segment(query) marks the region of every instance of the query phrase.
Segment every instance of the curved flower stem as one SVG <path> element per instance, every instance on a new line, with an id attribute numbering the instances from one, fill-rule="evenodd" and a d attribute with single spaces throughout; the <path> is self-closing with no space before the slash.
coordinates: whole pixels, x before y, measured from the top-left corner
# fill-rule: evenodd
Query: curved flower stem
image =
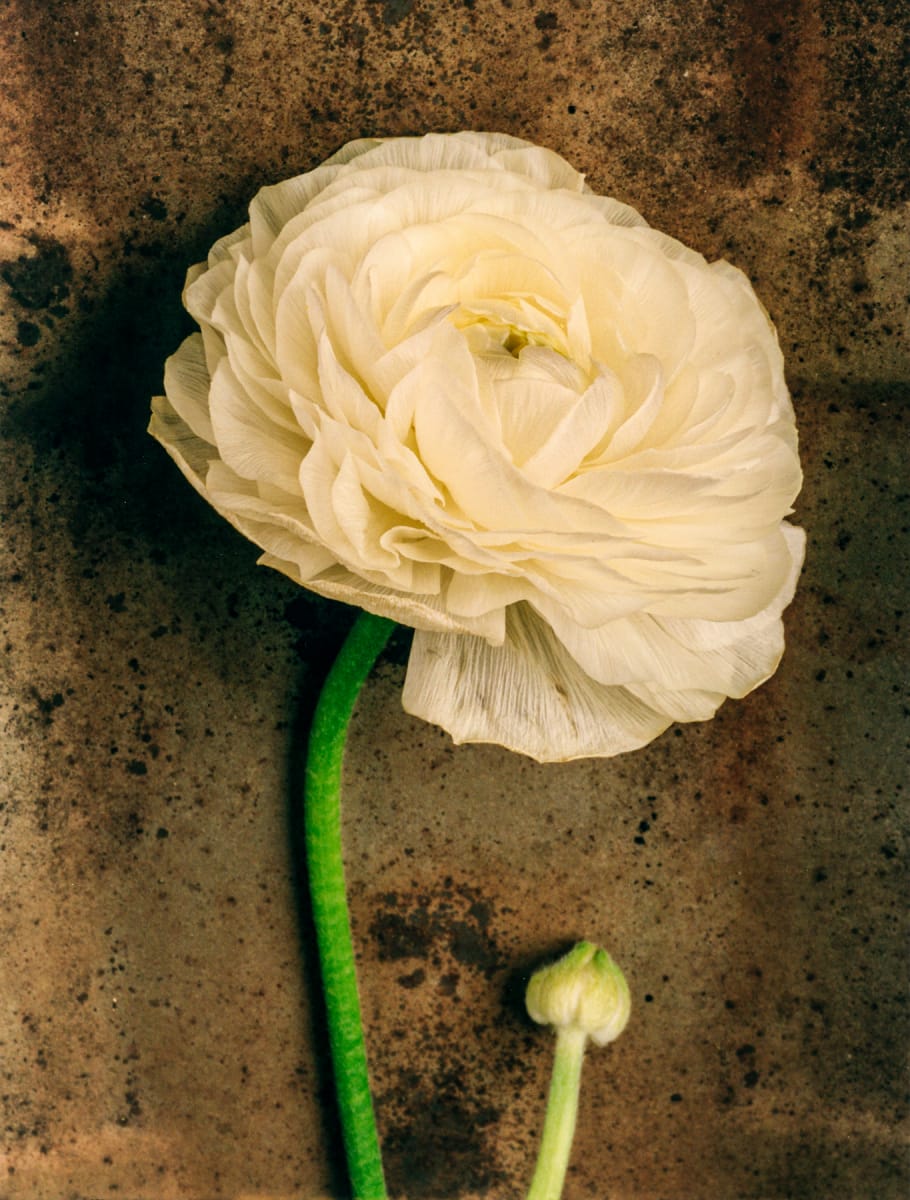
<path id="1" fill-rule="evenodd" d="M 541 1144 L 536 1168 L 527 1200 L 559 1200 L 566 1175 L 576 1123 L 582 1064 L 587 1036 L 585 1032 L 572 1028 L 559 1030 L 557 1034 L 554 1063 Z"/>
<path id="2" fill-rule="evenodd" d="M 320 960 L 336 1091 L 351 1185 L 356 1200 L 386 1200 L 386 1192 L 369 1080 L 342 856 L 340 798 L 342 764 L 348 726 L 359 691 L 396 625 L 393 621 L 364 612 L 358 617 L 326 679 L 313 717 L 306 763 L 304 828 L 309 885 Z"/>

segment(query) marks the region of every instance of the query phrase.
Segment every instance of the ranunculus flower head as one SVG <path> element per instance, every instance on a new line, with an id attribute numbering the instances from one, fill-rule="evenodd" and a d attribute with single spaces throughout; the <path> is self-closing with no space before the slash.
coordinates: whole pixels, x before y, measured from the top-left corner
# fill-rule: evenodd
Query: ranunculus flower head
<path id="1" fill-rule="evenodd" d="M 783 649 L 782 610 L 792 597 L 803 554 L 803 534 L 784 520 L 801 485 L 796 430 L 775 332 L 744 274 L 724 262 L 712 263 L 647 224 L 627 205 L 589 192 L 581 175 L 555 153 L 503 134 L 464 133 L 352 142 L 314 171 L 262 190 L 251 203 L 249 223 L 221 240 L 188 276 L 184 302 L 200 326 L 169 361 L 150 427 L 198 491 L 263 551 L 261 559 L 309 589 L 400 621 L 416 629 L 403 695 L 407 710 L 445 727 L 456 741 L 497 742 L 545 761 L 614 754 L 644 745 L 673 722 L 710 718 L 724 698 L 743 696 L 774 672 Z"/>

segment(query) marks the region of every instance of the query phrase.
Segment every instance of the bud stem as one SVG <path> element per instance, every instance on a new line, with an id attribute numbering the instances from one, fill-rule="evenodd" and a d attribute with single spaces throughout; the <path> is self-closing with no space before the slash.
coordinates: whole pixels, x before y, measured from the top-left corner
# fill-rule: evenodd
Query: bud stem
<path id="1" fill-rule="evenodd" d="M 562 1028 L 557 1031 L 554 1062 L 540 1150 L 528 1200 L 559 1200 L 567 1171 L 576 1122 L 582 1065 L 587 1036 L 585 1032 L 576 1028 Z"/>
<path id="2" fill-rule="evenodd" d="M 304 820 L 308 880 L 321 968 L 337 1100 L 351 1185 L 356 1200 L 383 1200 L 387 1197 L 369 1081 L 352 937 L 346 895 L 341 837 L 341 772 L 348 726 L 359 691 L 395 626 L 393 621 L 363 612 L 358 617 L 326 679 L 313 717 L 306 763 Z"/>

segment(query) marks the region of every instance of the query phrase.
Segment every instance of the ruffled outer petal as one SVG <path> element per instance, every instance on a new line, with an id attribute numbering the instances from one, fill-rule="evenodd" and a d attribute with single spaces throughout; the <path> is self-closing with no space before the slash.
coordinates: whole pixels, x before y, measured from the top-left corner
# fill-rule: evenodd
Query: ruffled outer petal
<path id="1" fill-rule="evenodd" d="M 566 652 L 547 625 L 524 604 L 508 609 L 505 642 L 497 647 L 478 637 L 415 632 L 403 693 L 403 705 L 407 712 L 443 727 L 456 742 L 497 743 L 542 762 L 562 761 L 591 756 L 611 756 L 642 747 L 663 732 L 673 719 L 622 687 L 604 686 L 593 681 Z"/>

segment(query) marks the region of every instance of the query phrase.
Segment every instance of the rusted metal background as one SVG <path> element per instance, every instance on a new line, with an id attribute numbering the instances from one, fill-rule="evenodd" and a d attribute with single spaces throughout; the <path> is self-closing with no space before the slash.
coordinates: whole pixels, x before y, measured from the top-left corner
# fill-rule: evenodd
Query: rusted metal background
<path id="1" fill-rule="evenodd" d="M 0 1196 L 14 1200 L 301 1200 L 344 1195 L 307 922 L 301 919 L 291 850 L 300 727 L 349 614 L 254 566 L 255 551 L 202 504 L 144 432 L 149 397 L 186 326 L 178 300 L 185 267 L 239 222 L 257 187 L 309 168 L 353 136 L 496 128 L 551 146 L 658 227 L 747 271 L 778 326 L 801 430 L 806 482 L 796 515 L 810 536 L 804 581 L 786 617 L 789 650 L 775 679 L 707 724 L 673 729 L 644 751 L 620 759 L 543 767 L 492 747 L 456 747 L 400 710 L 405 638 L 392 647 L 360 701 L 346 768 L 346 839 L 374 1079 L 393 1195 L 415 1200 L 514 1200 L 529 1180 L 550 1062 L 549 1036 L 525 1018 L 520 998 L 527 969 L 580 935 L 604 942 L 627 971 L 636 1006 L 626 1034 L 589 1058 L 568 1200 L 897 1200 L 905 1195 L 907 974 L 902 935 L 906 895 L 906 457 L 907 145 L 899 4 L 861 0 L 616 0 L 327 0 L 20 1 L 3 7 L 0 274 L 3 399 L 0 1054 L 3 1153 Z"/>

